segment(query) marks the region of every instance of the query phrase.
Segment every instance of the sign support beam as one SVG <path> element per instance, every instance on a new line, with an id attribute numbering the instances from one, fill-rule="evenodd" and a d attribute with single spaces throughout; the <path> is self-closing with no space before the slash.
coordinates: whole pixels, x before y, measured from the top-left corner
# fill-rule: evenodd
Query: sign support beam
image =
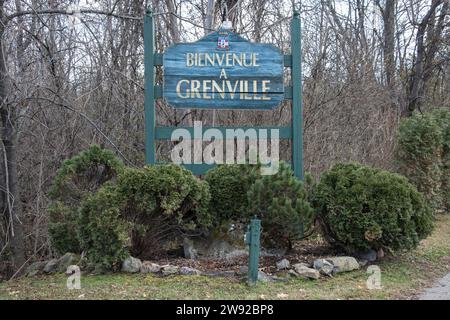
<path id="1" fill-rule="evenodd" d="M 155 71 L 154 67 L 155 61 L 154 62 L 155 53 L 154 28 L 153 15 L 151 10 L 147 9 L 146 15 L 144 19 L 144 53 L 145 75 L 145 130 L 146 152 L 146 164 L 151 165 L 156 164 L 155 147 L 155 129 L 156 125 L 155 110 L 155 92 L 154 88 L 155 84 Z"/>
<path id="2" fill-rule="evenodd" d="M 303 157 L 303 121 L 302 98 L 302 89 L 301 46 L 301 26 L 300 15 L 296 10 L 292 19 L 291 30 L 292 71 L 291 73 L 292 79 L 292 128 L 293 132 L 292 137 L 292 163 L 294 171 L 294 175 L 301 180 L 304 180 Z"/>

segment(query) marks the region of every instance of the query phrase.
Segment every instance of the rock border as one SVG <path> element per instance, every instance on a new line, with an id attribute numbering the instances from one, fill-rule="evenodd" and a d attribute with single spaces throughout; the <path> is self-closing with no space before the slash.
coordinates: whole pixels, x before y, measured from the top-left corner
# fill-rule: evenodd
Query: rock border
<path id="1" fill-rule="evenodd" d="M 276 263 L 277 272 L 273 275 L 268 274 L 260 270 L 258 274 L 258 280 L 262 282 L 285 282 L 292 278 L 300 278 L 314 280 L 318 280 L 323 276 L 332 277 L 338 273 L 349 272 L 359 269 L 368 262 L 364 260 L 359 261 L 355 258 L 350 256 L 338 256 L 313 260 L 315 261 L 311 264 L 303 263 L 296 263 L 292 264 L 288 259 L 284 258 Z M 151 274 L 162 277 L 167 277 L 173 275 L 235 278 L 246 281 L 248 272 L 248 266 L 243 266 L 237 271 L 201 271 L 192 267 L 171 265 L 171 264 L 162 265 L 149 261 L 141 261 L 140 259 L 130 256 L 122 262 L 121 268 L 121 272 L 131 274 Z M 53 259 L 46 261 L 39 261 L 32 264 L 26 269 L 25 276 L 33 276 L 45 274 L 62 273 L 66 272 L 67 268 L 72 265 L 80 265 L 82 261 L 81 256 L 71 253 L 67 253 L 58 259 Z M 93 274 L 100 273 L 104 273 L 100 269 L 90 266 L 85 269 L 91 269 Z"/>

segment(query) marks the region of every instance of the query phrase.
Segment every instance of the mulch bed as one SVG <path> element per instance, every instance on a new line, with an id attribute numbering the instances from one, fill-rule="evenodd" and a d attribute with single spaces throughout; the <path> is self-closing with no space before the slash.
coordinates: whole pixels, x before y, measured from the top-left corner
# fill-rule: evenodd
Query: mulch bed
<path id="1" fill-rule="evenodd" d="M 261 256 L 259 266 L 262 271 L 271 274 L 277 272 L 276 263 L 284 258 L 290 261 L 291 265 L 297 263 L 305 263 L 312 264 L 315 259 L 341 255 L 343 254 L 330 246 L 325 242 L 321 240 L 307 240 L 295 244 L 293 249 L 287 253 L 283 257 L 271 256 Z M 213 271 L 239 271 L 240 267 L 248 265 L 248 256 L 242 256 L 231 259 L 223 260 L 202 259 L 193 260 L 177 257 L 171 257 L 161 258 L 156 261 L 155 262 L 161 265 L 171 264 L 169 265 L 183 266 L 197 269 L 204 272 Z"/>

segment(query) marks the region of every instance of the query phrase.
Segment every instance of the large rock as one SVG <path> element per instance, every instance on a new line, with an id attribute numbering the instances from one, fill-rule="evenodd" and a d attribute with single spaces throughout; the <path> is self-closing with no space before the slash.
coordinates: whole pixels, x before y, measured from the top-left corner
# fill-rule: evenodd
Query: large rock
<path id="1" fill-rule="evenodd" d="M 130 256 L 131 257 L 129 257 L 123 261 L 121 271 L 127 273 L 136 273 L 140 272 L 140 271 L 142 264 L 141 260 Z"/>
<path id="2" fill-rule="evenodd" d="M 317 270 L 313 268 L 310 268 L 304 264 L 300 263 L 295 265 L 294 266 L 295 273 L 300 277 L 306 278 L 309 279 L 315 279 L 315 280 L 320 278 L 320 272 Z"/>
<path id="3" fill-rule="evenodd" d="M 49 261 L 48 261 L 45 266 L 43 270 L 46 274 L 56 273 L 58 270 L 58 259 L 53 259 Z"/>
<path id="4" fill-rule="evenodd" d="M 185 238 L 183 242 L 183 249 L 185 258 L 190 259 L 206 258 L 207 259 L 227 260 L 242 256 L 248 255 L 248 250 L 243 240 L 245 231 L 245 227 L 240 223 L 233 222 L 228 225 L 213 230 L 209 236 L 205 238 Z"/>
<path id="5" fill-rule="evenodd" d="M 194 268 L 186 267 L 181 267 L 179 271 L 180 274 L 183 275 L 201 275 L 201 271 L 198 270 Z"/>
<path id="6" fill-rule="evenodd" d="M 140 272 L 145 274 L 152 273 L 158 273 L 161 271 L 162 267 L 159 265 L 148 261 L 144 261 L 141 265 L 140 270 Z"/>
<path id="7" fill-rule="evenodd" d="M 72 253 L 66 253 L 66 254 L 59 258 L 58 261 L 58 271 L 61 272 L 66 272 L 67 268 L 72 265 L 78 265 L 81 259 L 79 255 Z"/>
<path id="8" fill-rule="evenodd" d="M 285 259 L 282 260 L 276 263 L 277 270 L 285 270 L 290 268 L 290 264 L 289 260 Z"/>
<path id="9" fill-rule="evenodd" d="M 298 263 L 293 265 L 292 264 L 292 268 L 297 269 L 295 268 L 305 267 L 309 268 L 312 266 L 306 263 Z"/>
<path id="10" fill-rule="evenodd" d="M 167 276 L 171 275 L 178 274 L 180 269 L 178 266 L 168 265 L 162 266 L 162 269 L 161 269 L 163 276 Z"/>
<path id="11" fill-rule="evenodd" d="M 344 256 L 342 257 L 337 257 L 327 258 L 326 260 L 332 263 L 334 267 L 333 269 L 333 273 L 347 272 L 359 269 L 360 267 L 359 263 L 357 261 L 354 257 Z"/>
<path id="12" fill-rule="evenodd" d="M 232 259 L 236 257 L 248 255 L 248 252 L 243 246 L 241 247 L 234 245 L 227 241 L 223 239 L 218 239 L 210 238 L 208 239 L 185 239 L 184 242 L 184 246 L 183 246 L 185 258 L 190 259 L 206 258 L 207 259 L 215 259 L 219 260 L 223 259 L 228 260 Z"/>
<path id="13" fill-rule="evenodd" d="M 25 272 L 26 276 L 31 276 L 29 277 L 35 276 L 42 273 L 47 263 L 47 261 L 37 261 L 28 266 Z"/>
<path id="14" fill-rule="evenodd" d="M 232 259 L 236 257 L 247 255 L 247 251 L 241 248 L 235 247 L 225 240 L 217 239 L 210 242 L 210 243 L 205 253 L 205 257 L 213 259 L 223 259 L 227 260 Z"/>
<path id="15" fill-rule="evenodd" d="M 318 271 L 322 274 L 330 276 L 333 274 L 334 265 L 330 262 L 325 259 L 316 259 L 313 264 L 313 268 Z"/>

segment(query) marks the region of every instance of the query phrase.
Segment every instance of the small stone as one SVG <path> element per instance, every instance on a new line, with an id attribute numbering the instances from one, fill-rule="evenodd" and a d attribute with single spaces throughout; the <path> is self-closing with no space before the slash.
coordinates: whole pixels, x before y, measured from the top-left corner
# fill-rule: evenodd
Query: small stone
<path id="1" fill-rule="evenodd" d="M 327 258 L 326 260 L 332 263 L 333 267 L 334 265 L 333 273 L 347 272 L 359 269 L 360 267 L 359 263 L 357 261 L 354 257 L 344 256 L 342 257 L 337 257 Z"/>
<path id="2" fill-rule="evenodd" d="M 314 262 L 313 266 L 315 270 L 319 271 L 321 274 L 328 275 L 332 275 L 334 267 L 333 264 L 325 259 L 316 259 Z"/>
<path id="3" fill-rule="evenodd" d="M 289 260 L 285 259 L 282 260 L 276 263 L 277 270 L 282 270 L 289 269 L 290 265 L 290 264 Z"/>
<path id="4" fill-rule="evenodd" d="M 178 266 L 168 265 L 164 265 L 166 266 L 162 266 L 162 273 L 165 277 L 166 276 L 177 274 L 179 273 L 179 268 Z"/>
<path id="5" fill-rule="evenodd" d="M 25 272 L 26 275 L 31 277 L 42 273 L 45 266 L 46 266 L 47 262 L 45 261 L 38 261 L 33 263 L 29 266 L 28 266 Z"/>
<path id="6" fill-rule="evenodd" d="M 198 270 L 194 268 L 186 267 L 181 267 L 179 271 L 181 275 L 201 275 L 201 271 Z"/>
<path id="7" fill-rule="evenodd" d="M 261 271 L 258 271 L 258 276 L 257 280 L 259 281 L 266 282 L 271 282 L 273 281 L 272 277 L 271 277 L 265 273 Z"/>
<path id="8" fill-rule="evenodd" d="M 43 270 L 45 274 L 46 273 L 49 274 L 57 272 L 58 266 L 58 259 L 53 259 L 49 261 L 48 261 L 45 266 Z"/>
<path id="9" fill-rule="evenodd" d="M 301 277 L 309 279 L 315 279 L 315 280 L 320 278 L 320 273 L 318 270 L 311 268 L 308 267 L 303 264 L 296 264 L 295 271 L 296 274 Z"/>
<path id="10" fill-rule="evenodd" d="M 148 274 L 149 273 L 159 273 L 162 267 L 159 265 L 148 261 L 144 261 L 141 266 L 140 269 L 140 273 Z"/>
<path id="11" fill-rule="evenodd" d="M 129 257 L 123 261 L 121 271 L 127 273 L 137 273 L 139 272 L 142 265 L 142 263 L 140 259 L 136 258 L 129 256 L 131 257 Z"/>

